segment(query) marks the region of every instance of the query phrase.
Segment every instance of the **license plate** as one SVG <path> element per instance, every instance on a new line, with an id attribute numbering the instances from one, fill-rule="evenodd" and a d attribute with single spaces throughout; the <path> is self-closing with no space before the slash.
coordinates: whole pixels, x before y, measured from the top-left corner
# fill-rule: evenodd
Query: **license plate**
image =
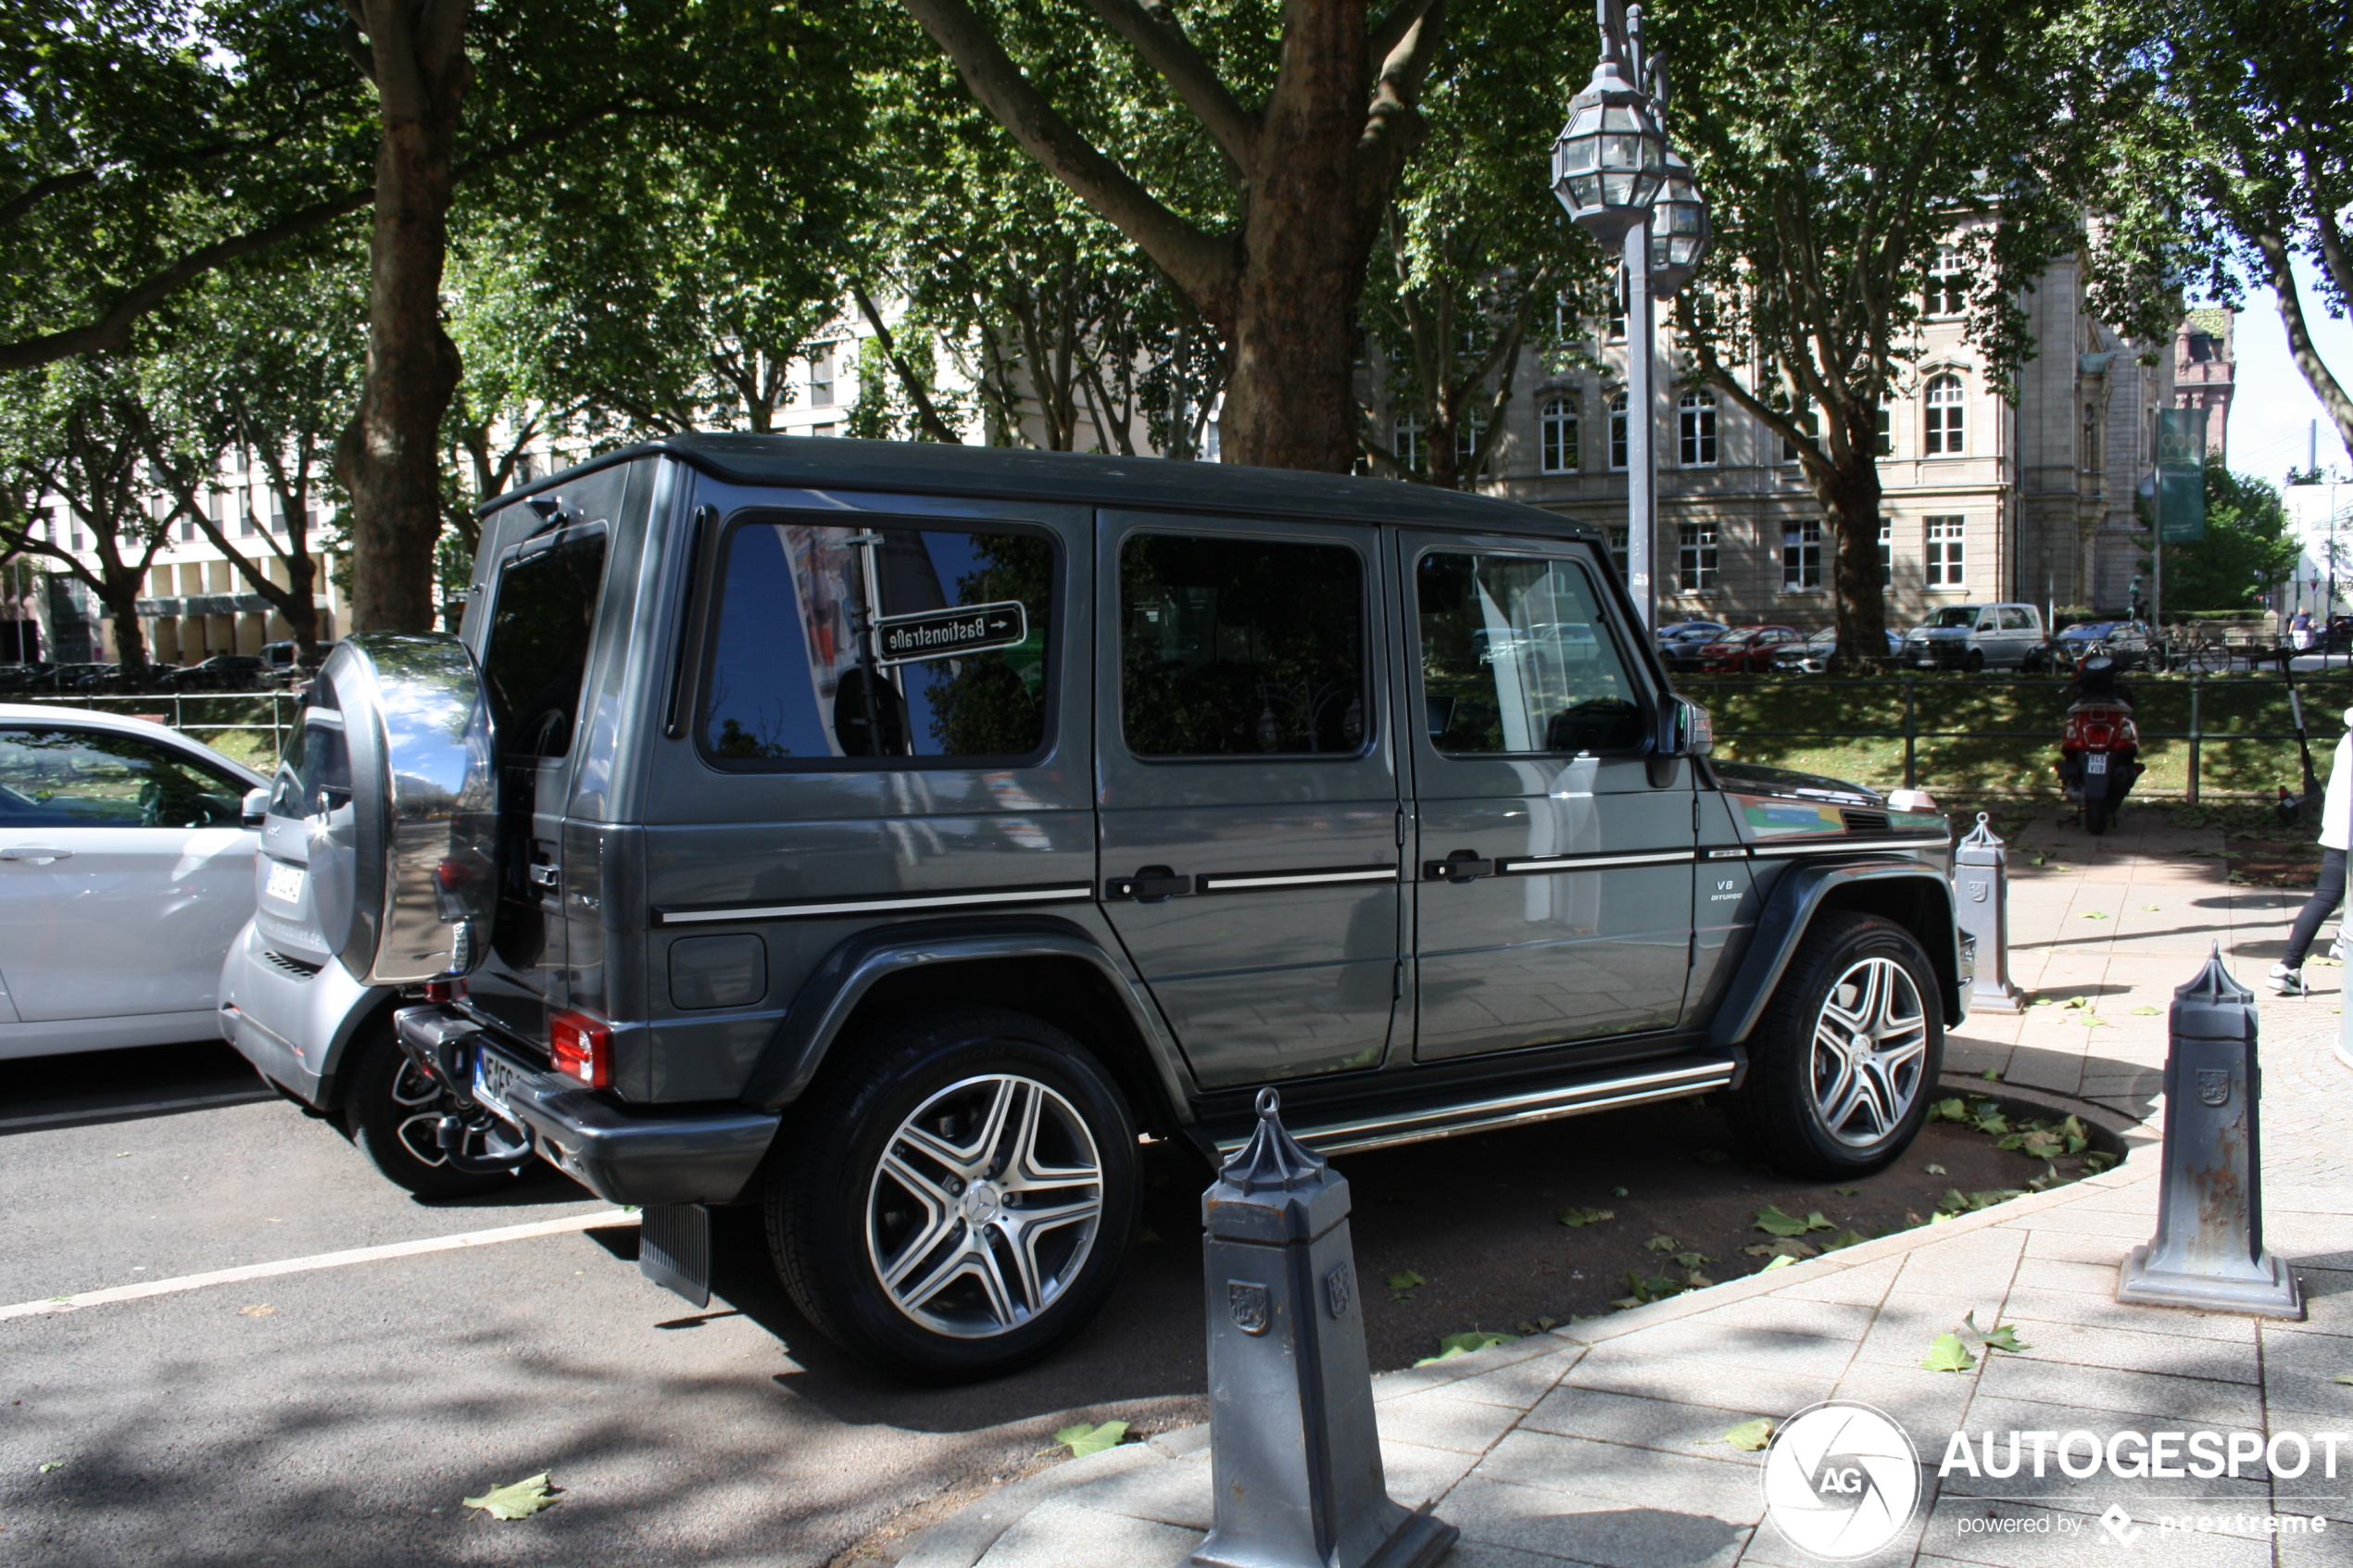
<path id="1" fill-rule="evenodd" d="M 2087 757 L 2086 765 L 2088 772 L 2095 774 L 2106 774 L 2108 771 L 2108 755 L 2095 753 Z"/>
<path id="2" fill-rule="evenodd" d="M 270 897 L 289 903 L 299 903 L 307 874 L 303 866 L 272 859 L 270 864 L 266 888 Z"/>
<path id="3" fill-rule="evenodd" d="M 522 1125 L 508 1101 L 508 1093 L 517 1075 L 515 1069 L 487 1049 L 478 1047 L 475 1054 L 473 1083 L 474 1098 L 511 1124 Z"/>

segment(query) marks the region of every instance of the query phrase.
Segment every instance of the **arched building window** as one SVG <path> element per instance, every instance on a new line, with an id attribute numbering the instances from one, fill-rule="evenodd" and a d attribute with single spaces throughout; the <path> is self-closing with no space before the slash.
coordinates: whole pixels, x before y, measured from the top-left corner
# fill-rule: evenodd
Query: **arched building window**
<path id="1" fill-rule="evenodd" d="M 1959 377 L 1948 373 L 1936 376 L 1929 382 L 1926 390 L 1926 423 L 1923 451 L 1926 456 L 1959 456 L 1966 451 L 1965 409 L 1965 392 Z"/>

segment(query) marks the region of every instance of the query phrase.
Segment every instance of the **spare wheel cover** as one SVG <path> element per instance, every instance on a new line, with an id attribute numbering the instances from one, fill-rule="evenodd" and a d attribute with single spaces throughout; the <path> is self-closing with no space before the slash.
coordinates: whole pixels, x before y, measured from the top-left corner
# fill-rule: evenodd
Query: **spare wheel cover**
<path id="1" fill-rule="evenodd" d="M 354 977 L 370 985 L 409 985 L 472 972 L 485 950 L 497 896 L 495 777 L 488 707 L 473 656 L 455 636 L 368 633 L 344 638 L 321 667 L 342 709 L 353 785 L 349 808 L 331 813 L 310 847 L 315 904 L 326 943 Z"/>

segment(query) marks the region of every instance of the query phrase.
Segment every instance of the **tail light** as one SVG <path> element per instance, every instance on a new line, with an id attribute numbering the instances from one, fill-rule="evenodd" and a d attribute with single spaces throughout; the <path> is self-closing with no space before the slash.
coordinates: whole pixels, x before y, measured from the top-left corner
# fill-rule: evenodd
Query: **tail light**
<path id="1" fill-rule="evenodd" d="M 424 988 L 426 1000 L 430 1003 L 446 1004 L 454 1002 L 465 997 L 468 989 L 466 980 L 461 977 L 428 981 Z"/>
<path id="2" fill-rule="evenodd" d="M 552 1068 L 558 1074 L 597 1089 L 610 1086 L 612 1076 L 610 1026 L 583 1014 L 571 1011 L 557 1011 L 550 1017 L 550 1046 Z"/>

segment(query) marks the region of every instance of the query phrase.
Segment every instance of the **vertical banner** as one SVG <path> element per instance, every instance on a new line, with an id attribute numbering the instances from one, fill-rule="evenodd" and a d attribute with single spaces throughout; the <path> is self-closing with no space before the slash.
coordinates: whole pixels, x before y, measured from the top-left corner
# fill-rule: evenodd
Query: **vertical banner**
<path id="1" fill-rule="evenodd" d="M 2168 544 L 2202 542 L 2205 531 L 2204 477 L 2208 410 L 2202 408 L 2159 409 L 2156 442 L 2157 479 L 2156 507 L 2158 539 Z"/>

